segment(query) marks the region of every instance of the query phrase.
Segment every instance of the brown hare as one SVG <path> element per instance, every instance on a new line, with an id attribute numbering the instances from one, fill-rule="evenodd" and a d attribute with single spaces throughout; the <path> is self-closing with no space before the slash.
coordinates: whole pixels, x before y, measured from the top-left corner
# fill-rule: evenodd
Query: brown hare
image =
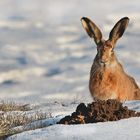
<path id="1" fill-rule="evenodd" d="M 118 61 L 115 55 L 114 49 L 117 41 L 123 34 L 127 26 L 129 21 L 129 17 L 125 17 L 119 20 L 111 31 L 108 40 L 104 40 L 102 37 L 102 34 L 100 30 L 89 18 L 85 17 L 84 16 L 81 20 L 83 26 L 86 31 L 91 38 L 93 38 L 97 46 L 97 54 L 92 65 L 90 73 L 89 88 L 91 94 L 94 99 L 104 100 L 111 99 L 116 99 L 121 101 L 130 100 L 140 100 L 140 90 L 134 79 L 130 76 L 126 74 L 122 66 Z"/>

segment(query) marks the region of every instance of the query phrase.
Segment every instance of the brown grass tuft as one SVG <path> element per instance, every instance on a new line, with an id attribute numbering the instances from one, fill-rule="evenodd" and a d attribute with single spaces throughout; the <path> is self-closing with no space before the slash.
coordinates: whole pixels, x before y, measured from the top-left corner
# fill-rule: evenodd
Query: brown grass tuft
<path id="1" fill-rule="evenodd" d="M 0 111 L 6 111 L 4 112 L 11 111 L 27 111 L 32 109 L 30 107 L 29 104 L 21 105 L 15 104 L 17 103 L 10 102 L 6 102 L 2 101 L 0 104 Z"/>
<path id="2" fill-rule="evenodd" d="M 15 131 L 15 129 L 12 129 L 19 126 L 26 126 L 28 123 L 28 125 L 33 122 L 39 120 L 46 119 L 48 117 L 46 113 L 42 113 L 41 111 L 35 112 L 33 113 L 35 114 L 31 114 L 31 113 L 27 111 L 31 110 L 29 106 L 29 105 L 25 104 L 27 105 L 17 105 L 14 103 L 7 103 L 4 102 L 0 103 L 0 140 L 3 139 L 5 139 L 7 136 L 19 133 L 20 132 Z M 21 130 L 20 131 L 21 133 Z"/>

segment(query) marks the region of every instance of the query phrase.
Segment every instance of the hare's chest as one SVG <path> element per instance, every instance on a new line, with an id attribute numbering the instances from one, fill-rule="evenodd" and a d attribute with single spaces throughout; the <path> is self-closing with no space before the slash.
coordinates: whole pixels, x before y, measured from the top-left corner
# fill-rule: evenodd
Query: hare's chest
<path id="1" fill-rule="evenodd" d="M 112 73 L 105 74 L 101 73 L 99 73 L 97 74 L 92 77 L 90 77 L 89 87 L 91 95 L 95 98 L 103 100 L 110 99 L 116 99 L 117 97 L 117 80 L 118 78 Z"/>
<path id="2" fill-rule="evenodd" d="M 90 77 L 90 81 L 89 85 L 90 89 L 91 90 L 95 92 L 96 90 L 96 92 L 100 92 L 104 90 L 106 92 L 108 92 L 116 90 L 116 89 L 118 78 L 115 74 L 111 72 L 105 72 L 107 73 L 98 72 L 100 73 L 96 73 Z"/>

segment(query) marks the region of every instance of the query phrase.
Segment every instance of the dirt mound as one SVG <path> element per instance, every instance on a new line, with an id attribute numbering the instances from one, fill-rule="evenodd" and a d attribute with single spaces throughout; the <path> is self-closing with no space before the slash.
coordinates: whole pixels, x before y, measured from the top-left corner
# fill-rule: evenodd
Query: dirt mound
<path id="1" fill-rule="evenodd" d="M 102 122 L 111 121 L 115 121 L 126 118 L 132 117 L 136 117 L 140 116 L 140 112 L 136 112 L 132 110 L 129 110 L 126 106 L 124 107 L 120 101 L 115 100 L 99 101 L 101 100 L 97 101 L 87 105 L 87 107 L 84 103 L 80 103 L 77 107 L 76 111 L 71 114 L 71 116 L 67 116 L 61 119 L 60 122 L 57 123 L 62 124 L 80 124 L 91 123 Z"/>

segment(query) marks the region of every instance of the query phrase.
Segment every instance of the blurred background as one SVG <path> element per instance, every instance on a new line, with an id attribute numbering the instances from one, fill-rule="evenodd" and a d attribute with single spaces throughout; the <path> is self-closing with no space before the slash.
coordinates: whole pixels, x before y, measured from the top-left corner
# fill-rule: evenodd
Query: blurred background
<path id="1" fill-rule="evenodd" d="M 119 0 L 115 1 L 109 0 L 69 0 L 71 1 L 63 0 L 1 0 L 0 3 L 0 100 L 12 100 L 20 102 L 34 103 L 53 102 L 59 101 L 64 102 L 80 101 L 89 102 L 91 99 L 88 88 L 89 74 L 93 59 L 96 54 L 96 47 L 94 41 L 88 37 L 81 25 L 80 19 L 84 16 L 90 17 L 101 29 L 106 40 L 110 31 L 116 22 L 122 17 L 127 16 L 130 18 L 130 23 L 123 37 L 118 41 L 116 49 L 117 56 L 127 72 L 135 77 L 136 81 L 140 84 L 140 33 L 140 0 Z"/>

